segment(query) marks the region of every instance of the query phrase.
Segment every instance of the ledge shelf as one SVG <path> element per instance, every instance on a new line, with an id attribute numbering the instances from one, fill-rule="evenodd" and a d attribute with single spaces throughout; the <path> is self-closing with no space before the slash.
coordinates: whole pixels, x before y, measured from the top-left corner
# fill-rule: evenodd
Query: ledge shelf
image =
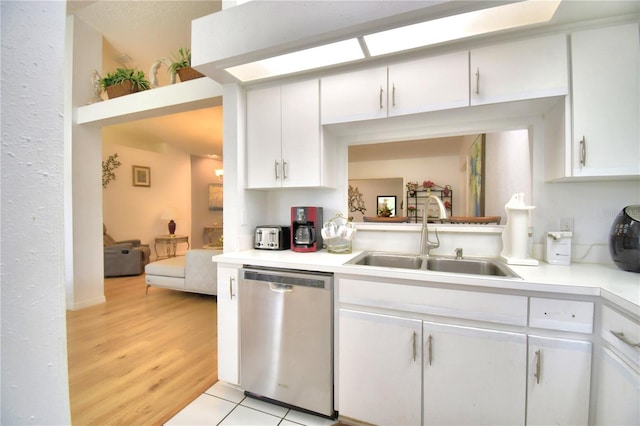
<path id="1" fill-rule="evenodd" d="M 222 86 L 210 78 L 204 77 L 144 91 L 76 108 L 75 118 L 76 124 L 85 124 L 101 126 L 111 125 L 159 116 L 222 105 Z"/>

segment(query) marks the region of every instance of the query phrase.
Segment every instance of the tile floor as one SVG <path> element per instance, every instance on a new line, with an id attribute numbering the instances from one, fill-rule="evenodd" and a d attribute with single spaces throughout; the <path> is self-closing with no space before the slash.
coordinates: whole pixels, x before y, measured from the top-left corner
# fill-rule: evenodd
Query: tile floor
<path id="1" fill-rule="evenodd" d="M 335 421 L 301 412 L 247 397 L 240 391 L 230 386 L 218 382 L 210 388 L 166 423 L 167 426 L 182 425 L 235 425 L 258 426 L 278 425 L 287 426 L 330 426 L 338 423 Z"/>

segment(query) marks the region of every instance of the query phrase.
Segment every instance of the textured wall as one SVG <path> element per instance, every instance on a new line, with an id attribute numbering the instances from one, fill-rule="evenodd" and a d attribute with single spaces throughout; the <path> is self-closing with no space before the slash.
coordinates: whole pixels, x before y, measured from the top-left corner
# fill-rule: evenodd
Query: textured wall
<path id="1" fill-rule="evenodd" d="M 1 81 L 2 147 L 1 156 L 2 184 L 1 247 L 2 383 L 0 424 L 70 424 L 66 346 L 64 282 L 63 275 L 63 80 L 62 72 L 64 54 L 65 2 L 35 2 L 1 1 L 2 77 Z"/>

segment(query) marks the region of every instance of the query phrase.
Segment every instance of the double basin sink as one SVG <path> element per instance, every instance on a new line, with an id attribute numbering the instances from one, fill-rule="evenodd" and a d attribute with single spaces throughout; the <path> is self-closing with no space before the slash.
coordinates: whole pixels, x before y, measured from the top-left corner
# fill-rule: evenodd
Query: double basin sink
<path id="1" fill-rule="evenodd" d="M 486 258 L 459 258 L 444 256 L 421 256 L 417 255 L 383 252 L 374 252 L 368 251 L 359 255 L 347 263 L 353 265 L 373 266 L 380 267 L 451 273 L 510 278 L 521 278 L 510 269 L 502 262 L 496 259 Z"/>

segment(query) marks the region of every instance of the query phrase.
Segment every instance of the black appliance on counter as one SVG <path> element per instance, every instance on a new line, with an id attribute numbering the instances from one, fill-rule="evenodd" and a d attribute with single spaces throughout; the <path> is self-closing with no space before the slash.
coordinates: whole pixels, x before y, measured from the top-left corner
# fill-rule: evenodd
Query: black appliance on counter
<path id="1" fill-rule="evenodd" d="M 323 246 L 323 239 L 320 231 L 323 225 L 323 211 L 322 207 L 291 207 L 291 250 L 298 252 L 313 252 L 321 250 Z"/>
<path id="2" fill-rule="evenodd" d="M 290 248 L 290 226 L 267 225 L 264 225 L 256 227 L 254 237 L 254 249 L 277 250 L 285 250 Z"/>
<path id="3" fill-rule="evenodd" d="M 612 225 L 610 233 L 609 242 L 610 253 L 615 264 L 621 269 L 627 271 L 640 273 L 640 205 L 631 205 L 624 208 L 616 217 Z"/>

